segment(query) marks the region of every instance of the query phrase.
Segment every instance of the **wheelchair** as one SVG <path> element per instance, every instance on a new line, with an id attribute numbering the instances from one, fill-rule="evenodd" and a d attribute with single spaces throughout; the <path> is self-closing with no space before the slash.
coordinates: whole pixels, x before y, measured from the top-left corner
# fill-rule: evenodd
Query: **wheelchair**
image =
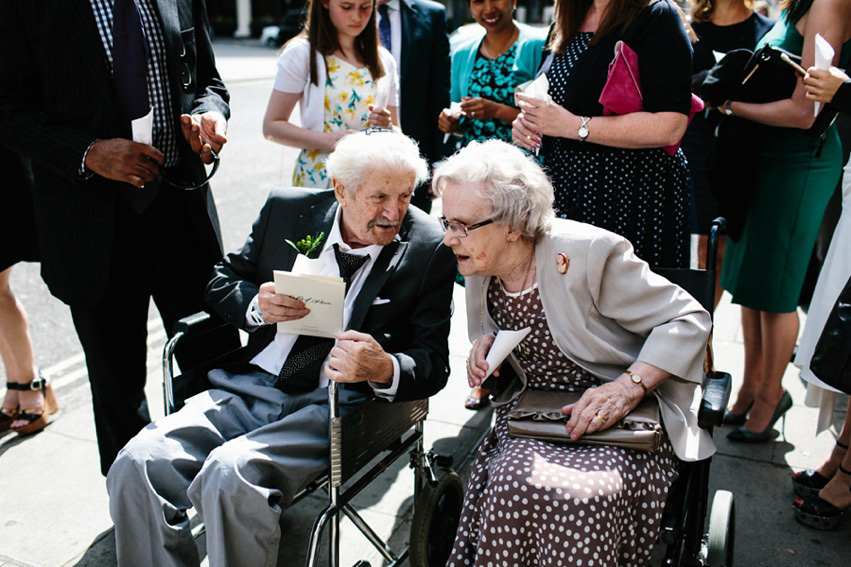
<path id="1" fill-rule="evenodd" d="M 658 543 L 666 545 L 662 567 L 729 567 L 733 564 L 735 513 L 733 493 L 725 490 L 716 490 L 709 513 L 708 525 L 705 529 L 709 496 L 709 479 L 711 457 L 702 461 L 681 463 L 679 477 L 669 490 Z M 710 232 L 705 270 L 653 268 L 654 272 L 665 277 L 691 294 L 712 316 L 714 308 L 718 239 L 725 227 L 725 219 L 719 217 L 713 221 Z M 715 370 L 711 351 L 712 336 L 710 335 L 707 354 L 703 399 L 698 414 L 698 425 L 711 433 L 713 428 L 721 425 L 730 395 L 732 378 L 729 374 Z"/>
<path id="2" fill-rule="evenodd" d="M 316 520 L 309 539 L 306 566 L 311 567 L 317 564 L 321 537 L 325 528 L 329 529 L 329 564 L 334 567 L 340 566 L 340 519 L 344 514 L 376 549 L 389 566 L 399 565 L 408 558 L 413 567 L 427 567 L 446 564 L 460 517 L 464 492 L 462 481 L 452 469 L 452 458 L 423 448 L 424 421 L 428 413 L 428 400 L 391 403 L 379 398 L 371 399 L 345 415 L 340 415 L 337 384 L 331 381 L 328 388 L 330 449 L 329 470 L 295 495 L 292 504 L 319 490 L 327 490 L 328 504 Z M 351 505 L 352 499 L 406 453 L 415 475 L 413 519 L 408 547 L 395 551 L 383 541 Z M 175 376 L 173 363 L 175 350 L 187 341 L 202 344 L 233 332 L 233 328 L 209 313 L 202 312 L 177 321 L 172 338 L 164 345 L 162 361 L 165 414 L 169 415 L 182 407 L 184 400 L 210 387 L 206 377 L 208 371 L 244 360 L 244 347 L 217 357 Z M 367 561 L 357 561 L 355 567 L 370 567 Z"/>

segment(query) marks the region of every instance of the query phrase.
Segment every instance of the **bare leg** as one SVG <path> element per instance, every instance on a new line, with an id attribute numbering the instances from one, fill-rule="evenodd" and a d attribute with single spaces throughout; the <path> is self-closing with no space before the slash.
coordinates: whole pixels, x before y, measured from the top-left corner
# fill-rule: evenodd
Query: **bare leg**
<path id="1" fill-rule="evenodd" d="M 841 509 L 846 509 L 851 507 L 851 474 L 840 472 L 833 475 L 831 479 L 828 483 L 819 493 L 819 497 L 828 502 Z M 838 441 L 848 447 L 851 440 L 851 399 L 849 399 L 848 406 L 842 430 L 839 437 Z M 846 471 L 851 471 L 851 449 L 844 451 L 841 464 Z M 837 453 L 836 447 L 830 459 Z M 834 471 L 839 469 L 835 466 Z"/>
<path id="2" fill-rule="evenodd" d="M 25 311 L 9 287 L 11 267 L 0 273 L 0 352 L 6 372 L 7 380 L 11 382 L 24 383 L 30 382 L 35 378 L 36 370 L 34 362 L 32 345 Z M 2 407 L 13 409 L 20 403 L 21 408 L 36 409 L 44 406 L 43 392 L 39 391 L 8 391 Z M 11 424 L 12 428 L 27 424 L 25 421 L 17 420 Z"/>
<path id="3" fill-rule="evenodd" d="M 767 428 L 778 403 L 783 394 L 782 377 L 789 362 L 796 342 L 799 322 L 797 312 L 781 313 L 757 312 L 760 318 L 762 361 L 762 378 L 745 426 L 749 431 L 760 432 Z"/>
<path id="4" fill-rule="evenodd" d="M 737 395 L 736 401 L 730 409 L 731 412 L 740 415 L 746 413 L 755 398 L 761 382 L 763 367 L 762 330 L 759 312 L 742 306 L 741 316 L 745 353 L 743 383 Z"/>

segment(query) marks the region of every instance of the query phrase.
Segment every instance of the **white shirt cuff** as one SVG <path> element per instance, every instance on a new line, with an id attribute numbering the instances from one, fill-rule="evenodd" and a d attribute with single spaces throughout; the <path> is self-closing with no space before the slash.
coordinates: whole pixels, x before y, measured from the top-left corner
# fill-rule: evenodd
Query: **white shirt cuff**
<path id="1" fill-rule="evenodd" d="M 245 316 L 247 330 L 252 331 L 268 323 L 263 318 L 262 312 L 259 307 L 259 293 L 251 301 L 246 312 L 246 318 Z"/>
<path id="2" fill-rule="evenodd" d="M 398 359 L 391 354 L 391 358 L 393 366 L 393 374 L 391 383 L 388 387 L 383 387 L 379 384 L 371 381 L 368 382 L 377 396 L 384 398 L 391 402 L 394 400 L 398 387 L 401 373 Z"/>

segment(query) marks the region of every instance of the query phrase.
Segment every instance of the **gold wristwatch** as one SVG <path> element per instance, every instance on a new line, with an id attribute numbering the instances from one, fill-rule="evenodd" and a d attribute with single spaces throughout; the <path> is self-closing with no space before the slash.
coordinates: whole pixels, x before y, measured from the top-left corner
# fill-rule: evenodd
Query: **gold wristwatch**
<path id="1" fill-rule="evenodd" d="M 650 392 L 644 383 L 641 375 L 631 370 L 627 370 L 626 372 L 630 378 L 633 383 L 640 386 L 643 390 L 645 396 Z"/>

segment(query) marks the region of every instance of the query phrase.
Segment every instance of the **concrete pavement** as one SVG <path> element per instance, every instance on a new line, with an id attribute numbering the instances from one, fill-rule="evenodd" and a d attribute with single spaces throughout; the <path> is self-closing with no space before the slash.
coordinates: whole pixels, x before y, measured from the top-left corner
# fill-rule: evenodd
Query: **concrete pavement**
<path id="1" fill-rule="evenodd" d="M 63 408 L 55 421 L 41 434 L 23 439 L 9 432 L 0 434 L 0 566 L 114 566 L 114 542 L 104 481 L 99 472 L 89 393 L 81 357 L 67 359 L 49 369 L 58 379 L 58 395 Z M 724 428 L 715 435 L 720 448 L 712 464 L 712 488 L 732 489 L 737 503 L 736 564 L 742 566 L 835 566 L 846 565 L 851 522 L 846 521 L 837 533 L 817 532 L 796 523 L 791 512 L 792 492 L 788 477 L 793 471 L 816 466 L 832 447 L 833 437 L 828 432 L 814 439 L 816 410 L 802 406 L 804 395 L 796 370 L 790 366 L 783 381 L 795 401 L 786 423 L 785 434 L 776 442 L 753 447 L 727 443 Z M 464 378 L 464 362 L 468 348 L 463 291 L 458 287 L 451 335 L 452 373 L 448 387 L 432 400 L 426 428 L 426 444 L 463 460 L 489 425 L 489 411 L 471 412 L 461 406 L 467 391 Z M 379 533 L 398 545 L 406 542 L 411 519 L 412 475 L 401 462 L 357 499 L 356 506 Z M 219 68 L 227 82 L 264 81 L 272 85 L 275 51 L 251 43 L 222 41 L 215 44 Z M 715 349 L 718 368 L 731 372 L 739 383 L 742 370 L 742 340 L 737 308 L 725 297 L 716 315 Z M 324 502 L 316 494 L 283 514 L 282 564 L 302 564 L 308 532 Z M 164 334 L 153 316 L 150 335 L 148 395 L 153 416 L 161 415 L 159 359 Z M 360 558 L 381 566 L 380 557 L 346 520 L 343 524 L 343 564 L 351 564 Z M 845 407 L 842 399 L 837 420 L 841 423 Z"/>

